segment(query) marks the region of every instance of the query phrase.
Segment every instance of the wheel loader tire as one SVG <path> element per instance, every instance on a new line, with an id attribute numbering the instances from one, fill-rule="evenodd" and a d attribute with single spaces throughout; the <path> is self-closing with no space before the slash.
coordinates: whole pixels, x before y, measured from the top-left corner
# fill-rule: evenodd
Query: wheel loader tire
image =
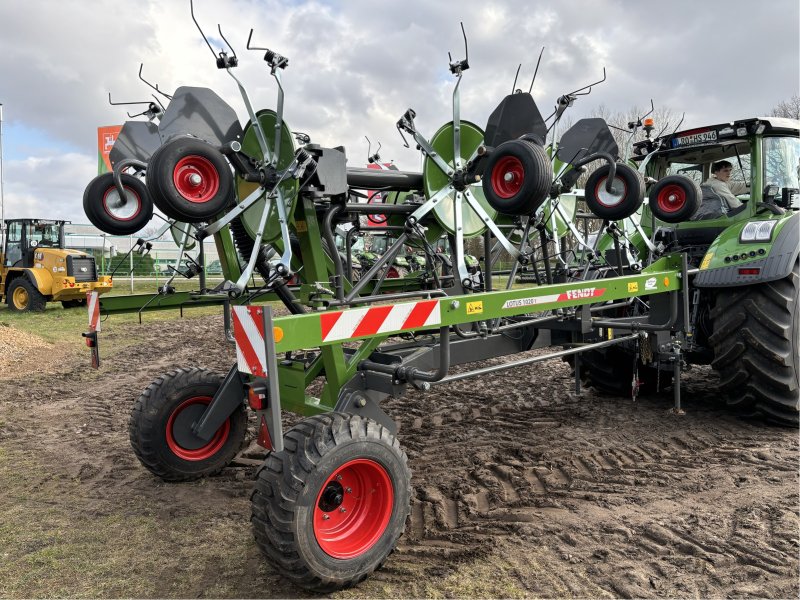
<path id="1" fill-rule="evenodd" d="M 142 464 L 155 475 L 168 482 L 191 480 L 217 473 L 229 464 L 243 444 L 247 427 L 247 417 L 244 404 L 233 413 L 207 443 L 191 434 L 191 427 L 200 417 L 222 383 L 222 377 L 203 368 L 191 368 L 172 371 L 158 378 L 147 387 L 135 403 L 129 422 L 129 432 L 131 444 L 136 455 Z"/>
<path id="2" fill-rule="evenodd" d="M 580 366 L 582 382 L 606 394 L 628 398 L 632 397 L 634 369 L 634 356 L 633 352 L 619 346 L 612 346 L 580 353 Z M 639 394 L 644 395 L 656 393 L 665 389 L 672 381 L 672 372 L 661 370 L 660 377 L 655 365 L 643 365 L 639 363 L 637 371 L 639 386 Z M 574 357 L 569 357 L 567 361 L 574 370 Z"/>
<path id="3" fill-rule="evenodd" d="M 7 291 L 7 302 L 10 310 L 17 312 L 37 312 L 45 310 L 47 300 L 45 296 L 41 294 L 35 284 L 34 284 L 24 276 L 20 276 L 12 281 Z"/>
<path id="4" fill-rule="evenodd" d="M 585 187 L 585 200 L 590 211 L 600 218 L 612 221 L 623 219 L 635 213 L 641 206 L 644 198 L 645 190 L 644 180 L 640 173 L 627 165 L 617 162 L 614 180 L 612 187 L 612 192 L 608 192 L 605 187 L 611 167 L 607 164 L 602 166 L 590 174 Z"/>
<path id="5" fill-rule="evenodd" d="M 89 183 L 84 192 L 83 203 L 84 212 L 91 223 L 100 230 L 113 235 L 128 235 L 138 232 L 147 225 L 153 214 L 153 203 L 145 185 L 140 179 L 124 172 L 121 176 L 121 181 L 126 197 L 121 198 L 115 185 L 112 173 L 105 173 L 96 177 Z"/>
<path id="6" fill-rule="evenodd" d="M 725 394 L 728 405 L 748 414 L 758 414 L 775 423 L 797 427 L 799 422 L 800 362 L 799 353 L 800 319 L 797 296 L 800 291 L 800 262 L 796 262 L 791 275 L 781 280 L 732 289 L 728 287 L 717 292 L 711 312 L 713 331 L 709 341 L 715 351 L 712 366 L 720 375 L 720 387 Z"/>
<path id="7" fill-rule="evenodd" d="M 396 545 L 410 512 L 411 484 L 406 455 L 395 438 L 386 428 L 371 420 L 357 415 L 329 413 L 305 419 L 286 433 L 284 451 L 270 453 L 259 472 L 251 499 L 253 528 L 257 543 L 282 574 L 299 586 L 316 592 L 327 593 L 357 584 L 382 565 Z"/>
<path id="8" fill-rule="evenodd" d="M 180 136 L 169 141 L 155 151 L 149 160 L 146 179 L 148 190 L 156 206 L 169 217 L 189 223 L 195 223 L 208 220 L 223 211 L 234 200 L 234 177 L 228 162 L 219 150 L 204 141 L 188 136 Z"/>
<path id="9" fill-rule="evenodd" d="M 502 214 L 517 215 L 530 215 L 546 200 L 550 190 L 553 173 L 551 163 L 545 151 L 542 147 L 527 140 L 515 139 L 501 143 L 492 153 L 487 162 L 482 185 L 485 197 L 490 206 Z"/>
<path id="10" fill-rule="evenodd" d="M 61 303 L 64 309 L 69 309 L 82 307 L 86 306 L 86 299 L 76 299 L 63 301 Z"/>
<path id="11" fill-rule="evenodd" d="M 653 214 L 662 221 L 670 223 L 678 223 L 690 220 L 700 207 L 702 192 L 697 182 L 690 178 L 683 175 L 671 175 L 663 178 L 653 185 L 649 193 L 649 205 Z"/>

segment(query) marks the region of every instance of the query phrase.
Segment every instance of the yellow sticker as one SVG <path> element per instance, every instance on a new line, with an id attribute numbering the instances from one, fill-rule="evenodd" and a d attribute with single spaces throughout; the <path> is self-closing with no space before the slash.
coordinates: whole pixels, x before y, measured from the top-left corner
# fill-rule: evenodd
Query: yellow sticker
<path id="1" fill-rule="evenodd" d="M 482 301 L 477 301 L 473 302 L 467 302 L 466 306 L 468 315 L 481 314 L 483 311 L 483 305 Z"/>
<path id="2" fill-rule="evenodd" d="M 301 220 L 297 220 L 296 222 L 295 220 L 295 228 L 297 232 L 306 232 L 308 231 L 307 224 L 306 222 Z"/>
<path id="3" fill-rule="evenodd" d="M 639 291 L 639 287 L 637 282 L 629 282 L 628 285 L 628 292 L 637 292 Z"/>
<path id="4" fill-rule="evenodd" d="M 708 252 L 704 257 L 702 261 L 700 266 L 700 270 L 704 270 L 708 269 L 709 266 L 714 255 L 712 252 Z"/>

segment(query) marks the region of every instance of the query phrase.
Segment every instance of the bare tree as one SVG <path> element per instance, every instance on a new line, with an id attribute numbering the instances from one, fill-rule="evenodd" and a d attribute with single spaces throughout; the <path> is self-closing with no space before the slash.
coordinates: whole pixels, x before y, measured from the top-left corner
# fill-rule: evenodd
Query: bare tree
<path id="1" fill-rule="evenodd" d="M 781 102 L 774 107 L 771 111 L 770 116 L 781 117 L 796 119 L 800 119 L 800 95 L 795 94 L 789 99 Z"/>

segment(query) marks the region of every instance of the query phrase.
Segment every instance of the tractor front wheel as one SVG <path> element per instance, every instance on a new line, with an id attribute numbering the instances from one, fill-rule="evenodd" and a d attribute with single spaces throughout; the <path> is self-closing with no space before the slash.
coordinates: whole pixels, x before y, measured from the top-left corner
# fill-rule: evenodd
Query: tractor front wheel
<path id="1" fill-rule="evenodd" d="M 201 368 L 175 370 L 158 378 L 146 388 L 134 405 L 129 424 L 130 441 L 136 455 L 146 468 L 165 481 L 184 481 L 198 478 L 216 473 L 228 465 L 242 446 L 247 429 L 247 416 L 244 404 L 235 411 L 212 436 L 210 440 L 203 440 L 192 433 L 192 427 L 201 417 L 222 383 L 222 377 Z"/>
<path id="2" fill-rule="evenodd" d="M 410 474 L 406 455 L 395 438 L 386 428 L 371 420 L 357 415 L 328 413 L 306 419 L 286 433 L 284 451 L 270 453 L 259 472 L 252 498 L 252 522 L 257 543 L 282 574 L 303 588 L 325 593 L 355 585 L 381 566 L 397 544 L 410 511 Z"/>
<path id="3" fill-rule="evenodd" d="M 37 288 L 33 283 L 24 276 L 22 276 L 13 280 L 9 286 L 7 293 L 7 300 L 9 308 L 13 311 L 19 312 L 34 311 L 45 311 L 47 299 Z"/>

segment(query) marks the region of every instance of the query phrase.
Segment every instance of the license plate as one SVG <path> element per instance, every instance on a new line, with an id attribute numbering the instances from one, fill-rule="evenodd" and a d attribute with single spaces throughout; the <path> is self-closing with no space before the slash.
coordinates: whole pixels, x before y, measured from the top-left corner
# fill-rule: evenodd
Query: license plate
<path id="1" fill-rule="evenodd" d="M 678 137 L 672 140 L 672 146 L 673 148 L 706 143 L 717 141 L 717 130 L 711 130 Z"/>

